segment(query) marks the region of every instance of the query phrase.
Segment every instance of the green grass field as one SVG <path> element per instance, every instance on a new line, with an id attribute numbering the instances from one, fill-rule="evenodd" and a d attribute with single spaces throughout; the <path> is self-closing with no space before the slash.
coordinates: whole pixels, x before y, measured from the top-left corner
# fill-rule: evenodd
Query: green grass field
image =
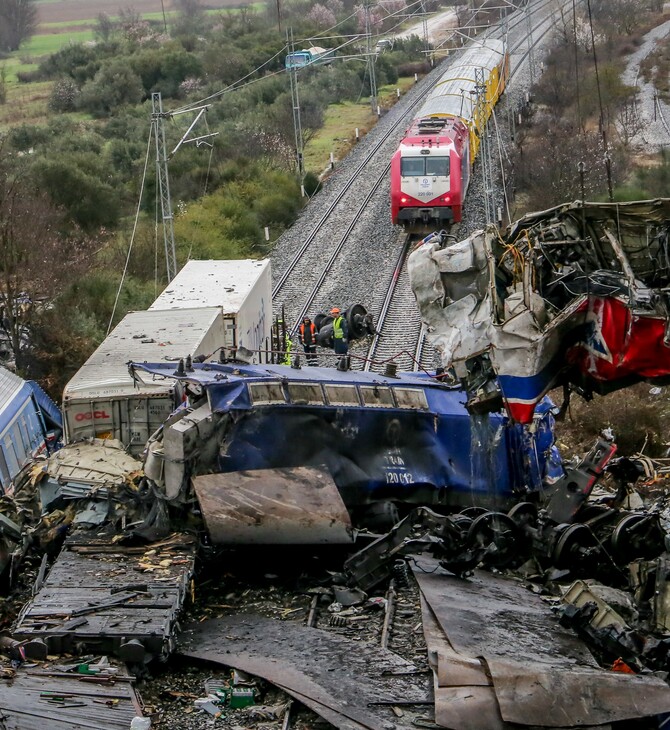
<path id="1" fill-rule="evenodd" d="M 68 30 L 61 33 L 38 34 L 34 36 L 17 51 L 10 55 L 8 59 L 0 62 L 0 66 L 5 69 L 7 82 L 10 86 L 17 81 L 17 74 L 22 71 L 28 71 L 36 69 L 39 62 L 42 58 L 56 52 L 64 46 L 70 43 L 76 44 L 94 40 L 94 35 L 92 29 L 77 31 Z"/>
<path id="2" fill-rule="evenodd" d="M 305 146 L 304 153 L 305 170 L 319 174 L 329 167 L 331 151 L 336 161 L 342 159 L 355 143 L 355 131 L 357 127 L 361 137 L 376 124 L 377 118 L 373 113 L 368 98 L 357 103 L 347 102 L 330 106 L 326 112 L 323 126 Z M 397 84 L 381 87 L 378 91 L 378 102 L 382 109 L 390 108 L 397 100 L 397 89 L 404 93 L 414 85 L 414 78 L 400 78 Z"/>
<path id="3" fill-rule="evenodd" d="M 94 40 L 94 35 L 92 30 L 88 29 L 87 30 L 75 31 L 69 30 L 59 33 L 40 34 L 32 37 L 29 42 L 25 43 L 18 52 L 19 57 L 39 57 L 51 54 L 57 51 L 64 46 L 70 43 L 81 43 Z"/>
<path id="4" fill-rule="evenodd" d="M 85 18 L 80 20 L 44 23 L 39 26 L 39 32 L 42 34 L 56 34 L 59 28 L 69 29 L 73 27 L 80 27 L 89 28 L 97 23 L 97 18 Z M 163 22 L 163 16 L 162 12 L 154 12 L 142 14 L 143 20 Z M 240 8 L 223 8 L 221 9 L 212 9 L 205 11 L 205 14 L 210 15 L 222 13 L 235 13 L 240 11 Z M 253 10 L 259 11 L 264 7 L 264 3 L 257 3 L 244 6 Z M 166 11 L 165 18 L 169 21 L 176 15 L 176 11 Z M 111 15 L 109 20 L 116 21 L 120 18 L 116 15 Z"/>
<path id="5" fill-rule="evenodd" d="M 88 42 L 95 40 L 94 27 L 96 21 L 95 17 L 68 22 L 43 24 L 40 28 L 41 32 L 35 35 L 16 52 L 10 55 L 8 59 L 0 62 L 0 68 L 4 68 L 8 85 L 17 84 L 17 73 L 35 70 L 41 58 L 56 52 L 66 45 Z M 142 16 L 145 20 L 162 21 L 162 13 L 147 13 Z M 226 8 L 222 9 L 207 10 L 207 14 L 217 14 L 223 12 L 239 12 L 239 8 Z M 244 6 L 258 11 L 264 7 L 264 2 Z M 37 4 L 55 2 L 62 0 L 39 0 Z M 166 18 L 174 17 L 174 12 L 166 12 Z M 73 28 L 82 28 L 74 31 Z M 111 19 L 117 20 L 118 16 Z"/>

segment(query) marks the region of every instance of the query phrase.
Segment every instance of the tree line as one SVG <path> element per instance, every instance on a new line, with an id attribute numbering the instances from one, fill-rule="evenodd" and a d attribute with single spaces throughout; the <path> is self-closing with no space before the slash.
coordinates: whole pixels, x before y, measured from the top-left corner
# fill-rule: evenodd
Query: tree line
<path id="1" fill-rule="evenodd" d="M 284 70 L 285 30 L 279 30 L 274 2 L 260 13 L 249 8 L 207 15 L 196 0 L 181 0 L 167 30 L 162 22 L 147 22 L 131 9 L 121 10 L 118 17 L 98 16 L 93 44 L 71 44 L 41 61 L 37 70 L 20 74 L 20 83 L 49 82 L 48 114 L 42 123 L 16 125 L 0 136 L 0 323 L 10 337 L 20 373 L 41 381 L 57 400 L 65 383 L 126 310 L 146 308 L 165 284 L 162 244 L 156 234 L 157 182 L 149 136 L 152 92 L 160 91 L 166 110 L 209 99 L 205 125 L 212 141 L 204 145 L 183 145 L 169 163 L 178 264 L 191 258 L 229 258 L 266 256 L 274 238 L 292 224 L 302 207 L 301 182 L 311 195 L 319 187 L 315 171 L 302 181 L 296 178 L 293 114 L 288 75 Z M 300 72 L 300 105 L 304 144 L 319 129 L 328 104 L 367 99 L 370 93 L 366 62 L 356 58 Z M 362 30 L 352 2 L 328 0 L 319 7 L 304 0 L 282 4 L 282 25 L 291 22 L 296 39 L 315 39 L 331 16 L 346 19 L 328 45 L 334 48 Z M 426 67 L 423 42 L 414 37 L 376 59 L 377 84 L 395 83 L 399 72 L 411 74 Z M 165 120 L 168 148 L 173 149 L 194 115 L 178 115 Z M 381 15 L 375 32 L 383 32 L 385 21 Z M 116 301 L 122 270 L 125 283 Z M 271 242 L 265 240 L 265 227 L 272 231 Z M 134 224 L 139 199 L 140 216 Z M 391 9 L 399 0 L 388 0 Z"/>
<path id="2" fill-rule="evenodd" d="M 519 212 L 542 209 L 567 201 L 585 197 L 590 200 L 628 200 L 670 196 L 670 169 L 666 152 L 643 154 L 645 165 L 638 164 L 641 156 L 629 143 L 641 129 L 642 121 L 638 112 L 637 89 L 622 82 L 622 74 L 629 57 L 639 46 L 645 33 L 658 24 L 663 4 L 658 0 L 590 0 L 590 15 L 587 8 L 577 11 L 568 5 L 558 12 L 552 48 L 531 90 L 532 103 L 514 111 L 523 121 L 516 128 L 516 150 L 513 174 L 519 205 Z"/>

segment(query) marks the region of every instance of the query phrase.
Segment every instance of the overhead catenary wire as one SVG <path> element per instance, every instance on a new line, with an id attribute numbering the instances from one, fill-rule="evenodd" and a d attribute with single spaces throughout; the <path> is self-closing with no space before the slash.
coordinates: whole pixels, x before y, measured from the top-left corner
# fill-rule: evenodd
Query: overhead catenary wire
<path id="1" fill-rule="evenodd" d="M 259 81 L 284 73 L 284 69 L 268 73 L 247 83 L 242 83 L 259 73 L 280 56 L 286 54 L 288 46 L 284 45 L 278 52 L 251 71 L 236 81 L 204 98 L 179 107 L 167 113 L 172 114 L 182 113 L 217 99 L 230 92 L 244 88 Z M 354 12 L 341 21 L 320 33 L 313 36 L 309 39 L 303 39 L 311 42 L 315 39 L 325 40 L 332 31 L 355 16 Z M 335 52 L 344 48 L 361 38 L 363 34 L 357 34 L 331 50 Z M 402 9 L 403 14 L 412 6 L 420 6 L 421 0 L 417 0 Z M 387 16 L 393 17 L 402 11 L 398 11 Z"/>
<path id="2" fill-rule="evenodd" d="M 111 330 L 120 296 L 127 272 L 130 258 L 137 230 L 139 220 L 141 205 L 146 178 L 152 139 L 153 135 L 153 125 L 151 125 L 148 139 L 142 178 L 132 233 L 120 282 L 117 290 L 115 299 L 106 334 L 109 335 Z"/>
<path id="3" fill-rule="evenodd" d="M 508 222 L 511 220 L 511 215 L 508 196 L 507 193 L 507 182 L 503 162 L 502 153 L 504 149 L 499 128 L 497 122 L 496 112 L 494 107 L 492 114 L 495 129 L 497 144 L 499 159 L 500 171 L 502 182 L 503 197 L 505 204 L 505 210 Z M 505 149 L 505 155 L 509 163 L 510 159 Z"/>
<path id="4" fill-rule="evenodd" d="M 200 106 L 220 97 L 226 93 L 243 87 L 250 84 L 239 85 L 245 80 L 260 72 L 274 60 L 287 51 L 285 44 L 281 49 L 270 58 L 236 81 L 220 90 L 198 101 L 192 102 L 167 113 L 174 114 L 189 111 L 195 107 Z M 251 83 L 282 73 L 283 69 L 280 71 L 272 72 L 260 78 L 254 79 Z"/>

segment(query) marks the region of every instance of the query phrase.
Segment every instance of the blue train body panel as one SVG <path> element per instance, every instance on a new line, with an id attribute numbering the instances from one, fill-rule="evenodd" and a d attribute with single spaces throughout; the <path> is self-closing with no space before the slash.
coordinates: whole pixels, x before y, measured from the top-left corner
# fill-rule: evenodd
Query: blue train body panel
<path id="1" fill-rule="evenodd" d="M 26 381 L 4 368 L 0 367 L 0 494 L 5 491 L 22 468 L 36 456 L 47 450 L 48 426 L 35 394 L 52 403 L 48 397 L 37 384 Z M 57 409 L 50 413 L 49 421 L 53 420 L 57 428 L 60 417 Z"/>
<path id="2" fill-rule="evenodd" d="M 230 421 L 218 450 L 218 471 L 225 472 L 304 466 L 326 466 L 349 507 L 385 499 L 407 502 L 450 505 L 469 504 L 494 504 L 508 500 L 521 490 L 536 489 L 562 471 L 554 445 L 552 408 L 548 400 L 538 410 L 536 429 L 530 429 L 511 424 L 500 414 L 472 418 L 465 407 L 466 393 L 422 374 L 402 373 L 391 379 L 378 374 L 313 367 L 301 370 L 279 365 L 194 365 L 194 371 L 178 376 L 172 364 L 134 364 L 130 366 L 146 380 L 147 375 L 172 377 L 185 382 L 187 393 L 196 393 L 195 406 L 206 396 L 213 414 L 228 415 Z"/>

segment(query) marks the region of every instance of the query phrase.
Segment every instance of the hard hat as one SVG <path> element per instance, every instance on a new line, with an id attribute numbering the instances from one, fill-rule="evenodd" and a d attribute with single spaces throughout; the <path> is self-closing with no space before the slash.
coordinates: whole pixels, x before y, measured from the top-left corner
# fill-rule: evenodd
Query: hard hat
<path id="1" fill-rule="evenodd" d="M 340 314 L 340 309 L 336 307 L 335 307 L 333 308 L 332 308 L 330 313 L 333 314 Z"/>

